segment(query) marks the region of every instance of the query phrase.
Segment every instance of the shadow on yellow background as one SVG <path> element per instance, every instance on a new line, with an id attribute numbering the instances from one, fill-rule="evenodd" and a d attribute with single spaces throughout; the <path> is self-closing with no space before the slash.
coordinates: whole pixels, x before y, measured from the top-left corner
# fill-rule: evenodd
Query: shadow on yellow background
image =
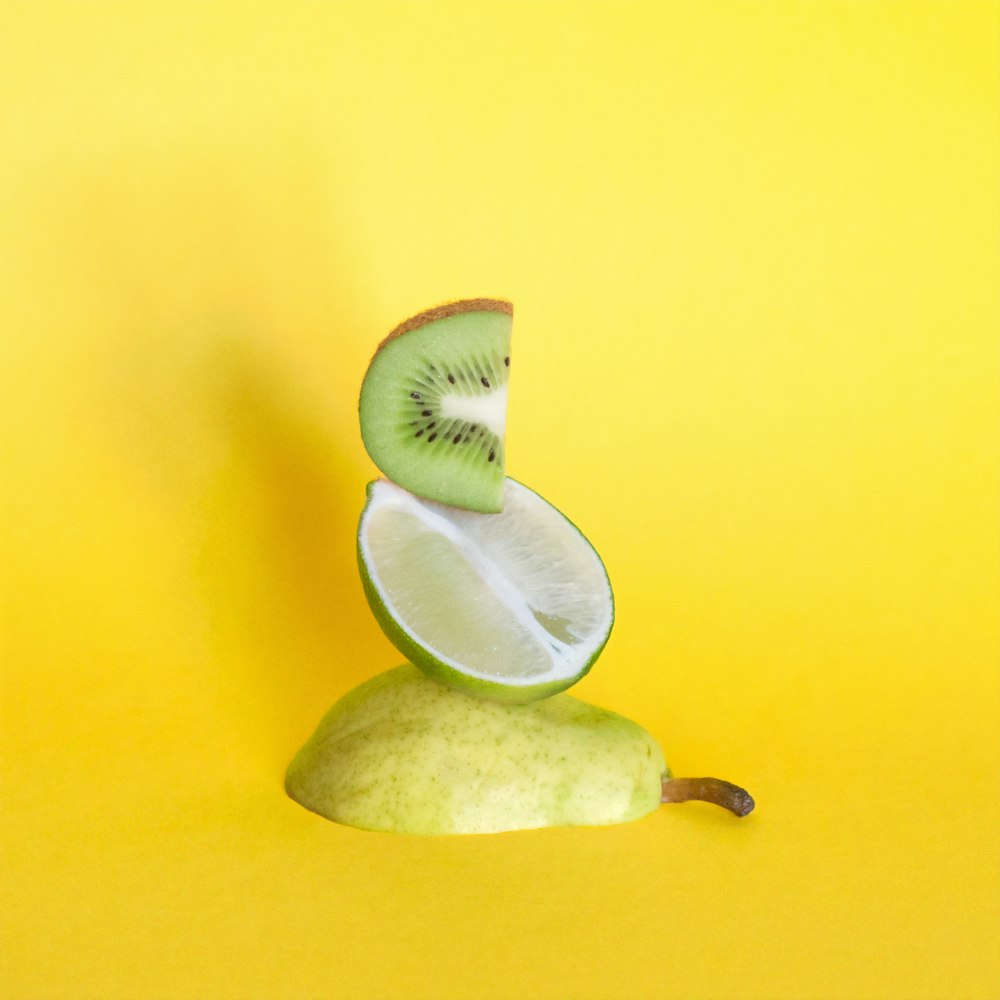
<path id="1" fill-rule="evenodd" d="M 22 438 L 13 439 L 21 482 L 6 498 L 28 532 L 13 536 L 13 567 L 34 579 L 36 589 L 11 595 L 24 611 L 15 620 L 32 629 L 39 609 L 62 624 L 47 638 L 67 665 L 90 652 L 112 664 L 123 656 L 130 674 L 164 680 L 177 669 L 195 669 L 231 708 L 249 743 L 271 745 L 278 778 L 290 748 L 324 700 L 360 678 L 375 634 L 357 580 L 352 534 L 343 529 L 359 516 L 366 468 L 351 407 L 330 405 L 330 386 L 356 397 L 366 347 L 357 332 L 362 303 L 348 236 L 330 231 L 330 190 L 301 147 L 276 153 L 263 165 L 242 160 L 230 149 L 181 148 L 116 134 L 113 148 L 98 148 L 84 161 L 46 160 L 41 171 L 24 178 L 11 208 L 23 220 L 26 254 L 16 260 L 6 303 L 24 333 L 6 341 L 15 366 L 11 404 Z M 319 333 L 324 345 L 304 373 L 300 349 Z M 144 648 L 166 620 L 172 632 L 151 660 Z M 189 663 L 170 663 L 171 652 Z"/>

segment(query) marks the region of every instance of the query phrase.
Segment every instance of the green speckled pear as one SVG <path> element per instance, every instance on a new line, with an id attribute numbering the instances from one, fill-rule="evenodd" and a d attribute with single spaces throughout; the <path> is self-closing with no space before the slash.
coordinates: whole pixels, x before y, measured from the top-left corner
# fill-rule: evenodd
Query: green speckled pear
<path id="1" fill-rule="evenodd" d="M 645 730 L 629 720 L 563 693 L 522 707 L 483 701 L 433 681 L 412 665 L 404 665 L 365 682 L 336 703 L 291 763 L 286 776 L 286 792 L 306 808 L 335 821 L 364 829 L 421 834 L 487 833 L 552 826 L 607 825 L 635 820 L 658 809 L 665 765 L 659 746 Z"/>

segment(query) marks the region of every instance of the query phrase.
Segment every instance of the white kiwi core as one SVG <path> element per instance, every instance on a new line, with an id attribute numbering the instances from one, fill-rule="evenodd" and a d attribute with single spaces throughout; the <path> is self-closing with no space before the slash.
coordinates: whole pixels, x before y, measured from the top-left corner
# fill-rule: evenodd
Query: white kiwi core
<path id="1" fill-rule="evenodd" d="M 507 385 L 504 384 L 488 394 L 472 396 L 450 393 L 442 396 L 440 402 L 441 415 L 445 419 L 454 419 L 485 427 L 503 441 L 505 433 L 507 402 Z"/>

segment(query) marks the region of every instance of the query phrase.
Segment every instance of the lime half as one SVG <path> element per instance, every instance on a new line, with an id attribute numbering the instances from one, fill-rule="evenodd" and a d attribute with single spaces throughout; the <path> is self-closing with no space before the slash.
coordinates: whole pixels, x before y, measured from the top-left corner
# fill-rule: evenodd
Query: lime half
<path id="1" fill-rule="evenodd" d="M 612 590 L 603 564 L 591 544 L 563 514 L 528 488 L 509 478 L 504 481 L 503 512 L 483 515 L 420 498 L 384 479 L 370 484 L 358 534 L 358 558 L 366 595 L 379 624 L 398 649 L 428 674 L 474 695 L 511 703 L 528 703 L 569 687 L 589 670 L 608 639 L 614 615 Z"/>

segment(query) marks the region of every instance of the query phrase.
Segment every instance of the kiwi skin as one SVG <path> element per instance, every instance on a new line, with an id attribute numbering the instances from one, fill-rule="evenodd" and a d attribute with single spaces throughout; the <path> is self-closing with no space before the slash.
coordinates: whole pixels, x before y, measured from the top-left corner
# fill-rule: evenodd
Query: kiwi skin
<path id="1" fill-rule="evenodd" d="M 362 440 L 373 462 L 386 477 L 419 497 L 487 514 L 501 511 L 505 473 L 503 427 L 506 402 L 497 397 L 492 408 L 486 400 L 506 387 L 510 360 L 510 334 L 513 312 L 511 303 L 503 299 L 477 298 L 444 303 L 405 319 L 378 345 L 362 384 L 359 407 Z M 454 407 L 465 400 L 471 407 L 471 418 Z M 474 409 L 477 398 L 485 403 L 485 411 Z M 480 421 L 478 412 L 489 414 Z"/>
<path id="2" fill-rule="evenodd" d="M 389 342 L 406 333 L 441 319 L 470 312 L 493 312 L 513 316 L 513 304 L 507 300 L 488 298 L 476 298 L 448 302 L 425 310 L 403 321 L 388 334 L 379 345 L 378 350 L 386 346 Z"/>

